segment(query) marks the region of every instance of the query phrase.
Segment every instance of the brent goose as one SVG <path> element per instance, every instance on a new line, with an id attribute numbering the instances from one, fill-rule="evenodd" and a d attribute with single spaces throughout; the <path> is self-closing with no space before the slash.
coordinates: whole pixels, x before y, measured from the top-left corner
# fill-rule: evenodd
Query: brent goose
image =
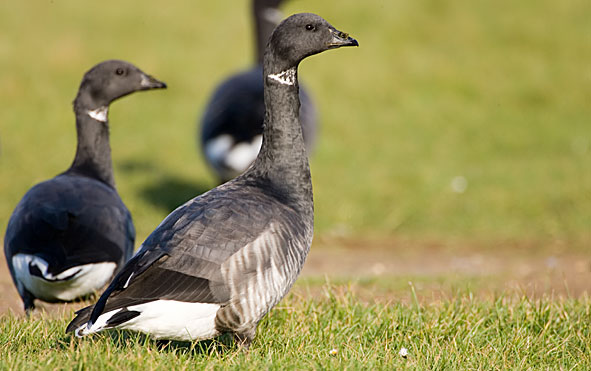
<path id="1" fill-rule="evenodd" d="M 356 40 L 337 30 L 321 17 L 304 12 L 287 18 L 274 31 L 266 49 L 264 61 L 266 115 L 262 148 L 253 166 L 240 176 L 189 201 L 172 212 L 145 241 L 137 253 L 114 279 L 95 305 L 80 310 L 65 331 L 81 336 L 115 327 L 144 332 L 158 339 L 181 340 L 185 341 L 207 339 L 226 332 L 233 333 L 237 343 L 247 348 L 254 338 L 258 322 L 289 290 L 299 274 L 311 245 L 313 233 L 313 200 L 311 178 L 298 115 L 299 107 L 297 68 L 302 59 L 329 49 L 358 45 Z"/>
<path id="2" fill-rule="evenodd" d="M 255 36 L 257 48 L 257 64 L 249 70 L 233 75 L 218 86 L 210 100 L 201 119 L 200 144 L 205 158 L 221 184 L 244 172 L 256 158 L 261 146 L 265 108 L 263 92 L 263 57 L 266 45 L 274 29 L 283 18 L 279 9 L 281 0 L 254 0 L 252 9 L 255 26 Z M 313 146 L 316 132 L 317 118 L 315 107 L 304 87 L 300 85 L 300 119 L 303 129 L 304 140 L 308 153 Z"/>
<path id="3" fill-rule="evenodd" d="M 135 231 L 130 214 L 116 191 L 113 173 L 109 140 L 108 109 L 112 101 L 136 91 L 167 87 L 163 83 L 146 74 L 133 65 L 124 61 L 110 60 L 96 65 L 85 74 L 73 104 L 76 117 L 77 149 L 73 163 L 68 170 L 47 181 L 37 184 L 28 191 L 16 207 L 9 221 L 4 240 L 4 248 L 8 266 L 27 313 L 33 309 L 35 299 L 51 302 L 70 301 L 92 293 L 104 286 L 132 255 L 135 236 Z"/>

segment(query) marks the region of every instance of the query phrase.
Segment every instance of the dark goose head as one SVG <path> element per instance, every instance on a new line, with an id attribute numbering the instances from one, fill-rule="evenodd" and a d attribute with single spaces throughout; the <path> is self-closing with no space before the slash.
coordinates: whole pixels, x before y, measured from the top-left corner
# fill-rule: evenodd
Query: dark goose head
<path id="1" fill-rule="evenodd" d="M 78 94 L 74 102 L 75 109 L 79 108 L 90 109 L 108 106 L 112 102 L 117 99 L 137 91 L 162 88 L 166 88 L 166 84 L 145 73 L 131 63 L 119 60 L 109 60 L 98 64 L 89 70 L 84 76 L 80 86 Z"/>
<path id="2" fill-rule="evenodd" d="M 298 65 L 300 61 L 309 56 L 331 49 L 347 46 L 359 46 L 358 42 L 347 34 L 338 30 L 321 17 L 317 15 L 309 13 L 300 13 L 291 16 L 284 20 L 276 29 L 270 38 L 268 47 L 266 53 L 272 54 L 271 61 L 273 65 L 273 70 L 284 70 Z"/>

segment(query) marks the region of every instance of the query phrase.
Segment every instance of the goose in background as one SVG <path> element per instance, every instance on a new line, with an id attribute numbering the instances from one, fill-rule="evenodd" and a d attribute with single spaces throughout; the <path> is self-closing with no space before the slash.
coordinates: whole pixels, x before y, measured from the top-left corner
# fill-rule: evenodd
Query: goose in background
<path id="1" fill-rule="evenodd" d="M 297 71 L 300 61 L 309 56 L 334 48 L 359 45 L 356 40 L 337 30 L 321 17 L 310 13 L 301 13 L 287 18 L 273 32 L 264 56 L 264 97 L 266 109 L 262 148 L 253 165 L 243 174 L 189 201 L 175 210 L 150 234 L 137 253 L 125 266 L 95 304 L 79 311 L 66 330 L 82 336 L 113 327 L 144 332 L 158 339 L 190 341 L 211 338 L 223 333 L 233 333 L 236 342 L 247 349 L 255 337 L 257 325 L 264 315 L 286 295 L 300 273 L 312 242 L 314 218 L 311 176 L 298 113 L 300 105 Z"/>
<path id="2" fill-rule="evenodd" d="M 111 102 L 136 91 L 167 87 L 164 83 L 146 74 L 130 63 L 116 60 L 109 60 L 96 65 L 85 74 L 73 104 L 76 118 L 77 148 L 74 160 L 69 169 L 53 178 L 32 187 L 17 205 L 9 221 L 4 240 L 4 250 L 11 275 L 28 313 L 35 307 L 34 300 L 38 299 L 48 302 L 71 301 L 90 294 L 103 287 L 133 254 L 135 232 L 130 213 L 119 196 L 115 187 L 109 140 L 108 110 Z"/>
<path id="3" fill-rule="evenodd" d="M 257 64 L 249 70 L 233 75 L 218 86 L 211 98 L 201 119 L 200 144 L 206 160 L 215 173 L 220 183 L 226 182 L 244 172 L 256 158 L 261 146 L 265 108 L 263 94 L 263 54 L 272 32 L 283 18 L 279 7 L 283 0 L 254 0 L 252 4 L 252 14 L 254 18 Z M 310 97 L 304 88 L 300 86 L 300 119 L 303 129 L 304 139 L 308 153 L 312 149 L 317 131 L 317 117 L 316 110 Z"/>

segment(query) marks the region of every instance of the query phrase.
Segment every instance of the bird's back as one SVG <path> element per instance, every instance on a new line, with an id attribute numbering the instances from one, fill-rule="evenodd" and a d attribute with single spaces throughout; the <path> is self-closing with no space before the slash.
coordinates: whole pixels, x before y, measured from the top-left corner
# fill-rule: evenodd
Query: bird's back
<path id="1" fill-rule="evenodd" d="M 66 174 L 62 174 L 52 179 L 36 185 L 28 191 L 16 208 L 9 222 L 5 244 L 11 253 L 17 252 L 42 254 L 46 251 L 50 254 L 62 254 L 69 259 L 62 268 L 76 264 L 107 260 L 121 263 L 132 255 L 135 234 L 129 212 L 115 190 L 101 182 L 90 178 Z"/>
<path id="2" fill-rule="evenodd" d="M 76 273 L 88 273 L 83 285 L 89 285 L 94 289 L 103 284 L 132 256 L 135 232 L 129 212 L 114 189 L 95 179 L 69 174 L 64 174 L 38 184 L 29 190 L 18 204 L 9 221 L 4 242 L 5 254 L 17 288 L 24 283 L 27 289 L 35 296 L 48 301 L 73 299 L 74 292 L 64 293 L 59 292 L 68 289 L 68 279 L 74 277 Z M 71 281 L 74 286 L 83 283 Z M 85 267 L 81 272 L 76 268 Z M 81 287 L 76 293 L 84 291 Z"/>

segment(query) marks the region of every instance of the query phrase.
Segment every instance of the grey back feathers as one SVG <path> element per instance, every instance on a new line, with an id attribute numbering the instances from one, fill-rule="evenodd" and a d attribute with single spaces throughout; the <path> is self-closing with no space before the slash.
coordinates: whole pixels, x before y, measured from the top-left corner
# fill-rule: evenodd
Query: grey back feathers
<path id="1" fill-rule="evenodd" d="M 256 158 L 261 144 L 265 107 L 263 92 L 263 76 L 262 67 L 264 51 L 272 32 L 283 18 L 279 8 L 282 0 L 254 0 L 252 8 L 255 32 L 257 65 L 248 70 L 231 76 L 217 87 L 206 107 L 200 123 L 199 144 L 206 160 L 221 183 L 229 180 L 244 172 Z M 305 141 L 308 152 L 312 150 L 315 141 L 317 129 L 317 113 L 312 100 L 305 88 L 300 88 L 301 107 L 299 113 Z"/>
<path id="2" fill-rule="evenodd" d="M 242 175 L 189 201 L 170 214 L 143 243 L 141 248 L 114 279 L 95 305 L 82 309 L 67 327 L 80 336 L 114 327 L 142 331 L 156 338 L 183 340 L 207 339 L 225 332 L 232 332 L 239 343 L 248 347 L 254 338 L 257 325 L 262 318 L 290 289 L 300 272 L 311 245 L 313 234 L 313 200 L 311 179 L 301 127 L 298 117 L 299 101 L 296 67 L 305 56 L 340 46 L 357 45 L 356 41 L 337 31 L 319 16 L 308 14 L 297 14 L 282 22 L 274 32 L 265 54 L 264 65 L 264 95 L 266 108 L 262 147 L 254 164 Z"/>
<path id="3" fill-rule="evenodd" d="M 96 65 L 84 75 L 74 105 L 78 141 L 75 158 L 70 168 L 63 173 L 30 189 L 16 207 L 9 221 L 4 241 L 5 256 L 12 276 L 27 311 L 34 309 L 34 299 L 49 301 L 69 301 L 90 294 L 104 286 L 132 255 L 135 236 L 135 231 L 130 214 L 117 193 L 114 182 L 109 141 L 108 110 L 110 102 L 135 91 L 165 87 L 165 84 L 149 76 L 128 62 L 111 60 Z"/>

